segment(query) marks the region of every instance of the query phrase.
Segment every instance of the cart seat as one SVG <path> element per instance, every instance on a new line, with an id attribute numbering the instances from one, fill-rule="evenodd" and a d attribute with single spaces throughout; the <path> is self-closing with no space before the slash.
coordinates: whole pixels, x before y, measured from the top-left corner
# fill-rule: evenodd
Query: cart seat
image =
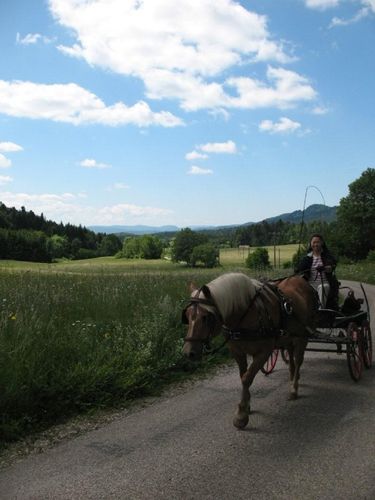
<path id="1" fill-rule="evenodd" d="M 354 314 L 348 315 L 344 315 L 343 313 L 336 310 L 328 309 L 319 309 L 317 312 L 318 316 L 317 323 L 317 328 L 343 328 L 350 324 L 348 323 L 354 322 L 358 324 L 361 324 L 363 320 L 367 319 L 367 311 L 360 311 Z"/>

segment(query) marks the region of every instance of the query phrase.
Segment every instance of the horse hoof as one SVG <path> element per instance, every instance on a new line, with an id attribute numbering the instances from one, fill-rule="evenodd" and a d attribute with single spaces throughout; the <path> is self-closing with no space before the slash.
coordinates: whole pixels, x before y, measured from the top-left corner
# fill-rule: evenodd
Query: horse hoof
<path id="1" fill-rule="evenodd" d="M 235 417 L 233 420 L 233 424 L 236 428 L 240 429 L 244 429 L 247 425 L 249 421 L 249 418 L 247 414 L 246 416 L 245 416 L 241 418 L 239 417 Z"/>
<path id="2" fill-rule="evenodd" d="M 289 396 L 288 400 L 289 399 L 291 401 L 296 400 L 298 397 L 297 393 L 290 393 Z"/>

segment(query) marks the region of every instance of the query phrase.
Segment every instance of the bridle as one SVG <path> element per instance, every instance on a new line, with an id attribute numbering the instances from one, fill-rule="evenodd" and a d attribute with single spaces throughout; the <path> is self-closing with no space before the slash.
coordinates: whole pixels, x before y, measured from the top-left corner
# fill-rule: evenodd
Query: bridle
<path id="1" fill-rule="evenodd" d="M 182 313 L 183 318 L 183 322 L 188 323 L 186 320 L 186 311 L 189 307 L 193 307 L 193 314 L 195 318 L 197 315 L 199 305 L 207 305 L 215 309 L 215 313 L 211 313 L 218 319 L 222 319 L 213 300 L 199 297 L 199 295 L 202 289 L 198 289 L 194 297 L 192 297 L 187 300 L 187 304 Z M 199 342 L 203 344 L 208 350 L 210 346 L 210 341 L 213 336 L 214 326 L 215 326 L 213 321 L 211 326 L 209 324 L 209 332 L 207 336 L 203 338 L 185 337 L 184 340 L 186 342 Z"/>

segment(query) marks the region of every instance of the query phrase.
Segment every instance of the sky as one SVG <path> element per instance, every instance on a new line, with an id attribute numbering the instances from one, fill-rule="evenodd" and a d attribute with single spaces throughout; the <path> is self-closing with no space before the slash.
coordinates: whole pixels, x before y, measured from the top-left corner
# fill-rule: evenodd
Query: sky
<path id="1" fill-rule="evenodd" d="M 314 203 L 336 206 L 348 193 L 348 186 L 368 168 L 375 168 L 375 0 L 0 0 L 0 201 L 9 207 L 23 207 L 54 221 L 85 225 L 175 225 L 179 227 L 242 224 L 297 210 Z"/>

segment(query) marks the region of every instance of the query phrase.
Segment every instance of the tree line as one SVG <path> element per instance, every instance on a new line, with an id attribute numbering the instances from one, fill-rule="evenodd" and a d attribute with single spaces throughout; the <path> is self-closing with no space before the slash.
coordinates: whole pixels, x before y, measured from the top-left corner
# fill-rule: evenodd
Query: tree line
<path id="1" fill-rule="evenodd" d="M 337 257 L 344 257 L 353 261 L 365 259 L 369 253 L 375 251 L 375 168 L 368 168 L 359 178 L 349 185 L 349 194 L 341 200 L 337 212 L 336 220 L 328 222 L 318 220 L 307 223 L 293 223 L 280 220 L 253 224 L 208 230 L 196 231 L 186 228 L 176 233 L 166 233 L 159 235 L 127 236 L 123 240 L 114 234 L 96 233 L 80 225 L 64 224 L 46 220 L 43 214 L 39 216 L 23 207 L 19 210 L 7 207 L 0 202 L 0 259 L 8 259 L 50 262 L 58 258 L 79 259 L 110 255 L 126 258 L 158 259 L 167 253 L 173 262 L 183 262 L 190 266 L 202 265 L 213 268 L 218 262 L 219 248 L 246 245 L 257 247 L 307 242 L 311 234 L 320 233 L 328 243 L 331 250 Z"/>
<path id="2" fill-rule="evenodd" d="M 9 259 L 42 262 L 51 262 L 58 258 L 78 259 L 89 258 L 114 254 L 122 248 L 122 241 L 115 235 L 107 235 L 100 233 L 96 233 L 80 225 L 58 223 L 46 219 L 43 214 L 37 215 L 32 211 L 27 211 L 24 206 L 19 210 L 13 207 L 9 208 L 0 202 L 0 259 Z"/>

